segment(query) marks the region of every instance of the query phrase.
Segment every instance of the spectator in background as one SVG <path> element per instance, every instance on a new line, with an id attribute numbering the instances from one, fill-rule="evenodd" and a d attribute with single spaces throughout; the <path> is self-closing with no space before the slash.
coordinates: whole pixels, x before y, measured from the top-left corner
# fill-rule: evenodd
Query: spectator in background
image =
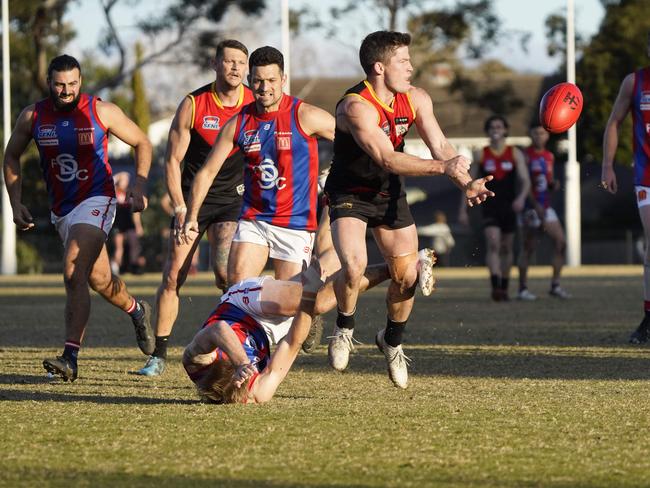
<path id="1" fill-rule="evenodd" d="M 449 267 L 450 261 L 450 255 L 452 250 L 455 245 L 455 241 L 450 228 L 447 222 L 446 214 L 442 211 L 436 211 L 434 214 L 434 223 L 421 227 L 417 230 L 419 235 L 432 238 L 432 245 L 439 263 Z"/>
<path id="2" fill-rule="evenodd" d="M 117 204 L 115 220 L 111 234 L 113 249 L 111 260 L 111 271 L 117 275 L 126 270 L 139 274 L 144 273 L 145 258 L 141 255 L 142 249 L 140 238 L 144 235 L 140 213 L 133 212 L 130 201 L 127 197 L 130 183 L 130 174 L 125 171 L 114 174 L 115 189 Z M 128 261 L 124 264 L 125 243 L 128 247 Z"/>

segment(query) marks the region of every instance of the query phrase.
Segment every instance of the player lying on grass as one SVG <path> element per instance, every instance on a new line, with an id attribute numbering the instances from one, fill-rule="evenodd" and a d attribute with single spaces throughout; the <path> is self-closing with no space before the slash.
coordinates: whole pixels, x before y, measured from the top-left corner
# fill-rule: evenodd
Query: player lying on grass
<path id="1" fill-rule="evenodd" d="M 314 260 L 301 276 L 301 282 L 276 280 L 270 276 L 247 279 L 231 287 L 222 297 L 220 303 L 184 351 L 183 364 L 188 374 L 196 386 L 201 399 L 210 403 L 262 403 L 270 400 L 290 369 L 308 333 L 314 316 L 332 310 L 337 305 L 332 282 L 341 267 L 332 248 L 331 253 L 324 253 L 319 260 Z M 361 281 L 361 291 L 365 291 L 390 278 L 387 264 L 368 266 Z M 420 277 L 419 282 L 424 291 L 431 292 L 434 281 L 432 271 L 434 259 L 419 262 Z M 386 346 L 381 331 L 377 336 L 377 345 L 382 352 Z M 271 344 L 277 344 L 272 356 L 270 352 Z"/>

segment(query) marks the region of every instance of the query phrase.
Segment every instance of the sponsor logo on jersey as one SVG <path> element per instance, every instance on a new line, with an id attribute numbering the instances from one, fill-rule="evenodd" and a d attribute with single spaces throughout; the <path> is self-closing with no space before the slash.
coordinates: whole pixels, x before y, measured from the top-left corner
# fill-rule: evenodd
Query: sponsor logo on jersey
<path id="1" fill-rule="evenodd" d="M 269 158 L 265 158 L 259 165 L 253 169 L 259 174 L 258 179 L 258 183 L 261 188 L 265 190 L 269 190 L 275 187 L 279 190 L 283 190 L 286 186 L 285 182 L 287 178 L 279 176 L 279 172 L 273 160 Z"/>
<path id="2" fill-rule="evenodd" d="M 408 117 L 396 117 L 395 120 L 395 127 L 396 137 L 400 137 L 407 133 L 409 129 L 408 121 Z"/>
<path id="3" fill-rule="evenodd" d="M 649 134 L 650 134 L 650 123 L 646 123 L 645 125 L 646 133 Z"/>
<path id="4" fill-rule="evenodd" d="M 390 136 L 390 125 L 388 121 L 385 121 L 381 126 L 381 128 L 387 136 Z"/>
<path id="5" fill-rule="evenodd" d="M 641 93 L 639 105 L 641 111 L 646 111 L 650 110 L 650 92 L 646 91 L 645 91 Z"/>
<path id="6" fill-rule="evenodd" d="M 291 142 L 292 132 L 276 132 L 277 140 L 277 146 L 278 150 L 291 150 Z"/>
<path id="7" fill-rule="evenodd" d="M 93 145 L 94 141 L 93 132 L 91 131 L 86 131 L 82 132 L 78 132 L 78 141 L 79 145 Z"/>
<path id="8" fill-rule="evenodd" d="M 484 163 L 484 168 L 486 172 L 490 173 L 494 173 L 496 170 L 496 163 L 494 159 L 487 159 Z"/>
<path id="9" fill-rule="evenodd" d="M 79 165 L 72 155 L 65 153 L 59 155 L 51 160 L 51 166 L 54 170 L 58 167 L 58 174 L 54 174 L 58 180 L 65 183 L 70 182 L 76 179 L 79 180 L 84 181 L 88 179 L 88 170 L 84 169 L 79 169 Z"/>
<path id="10" fill-rule="evenodd" d="M 38 144 L 43 146 L 54 145 L 59 145 L 58 137 L 55 125 L 51 124 L 46 124 L 39 127 L 37 136 L 38 140 Z"/>
<path id="11" fill-rule="evenodd" d="M 93 209 L 91 212 L 91 216 L 92 215 L 95 217 L 99 216 L 101 212 L 97 209 Z"/>
<path id="12" fill-rule="evenodd" d="M 219 130 L 220 128 L 220 118 L 217 116 L 207 115 L 203 117 L 203 122 L 202 127 L 203 129 L 214 130 Z"/>
<path id="13" fill-rule="evenodd" d="M 64 121 L 63 120 L 61 124 L 62 126 L 63 127 L 68 127 L 69 125 L 69 121 L 65 120 Z"/>
<path id="14" fill-rule="evenodd" d="M 501 163 L 501 167 L 503 171 L 512 171 L 514 167 L 513 163 L 510 161 L 502 161 Z"/>
<path id="15" fill-rule="evenodd" d="M 236 193 L 240 196 L 244 194 L 245 190 L 245 185 L 243 184 L 241 184 L 236 187 Z"/>
<path id="16" fill-rule="evenodd" d="M 244 132 L 243 145 L 243 151 L 246 153 L 253 152 L 257 152 L 261 150 L 261 143 L 258 130 L 249 130 Z"/>

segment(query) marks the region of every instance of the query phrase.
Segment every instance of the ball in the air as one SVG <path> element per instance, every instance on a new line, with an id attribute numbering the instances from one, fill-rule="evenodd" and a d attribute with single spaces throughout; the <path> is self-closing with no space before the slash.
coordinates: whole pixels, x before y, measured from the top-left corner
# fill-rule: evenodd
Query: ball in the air
<path id="1" fill-rule="evenodd" d="M 580 116 L 583 106 L 583 97 L 579 88 L 574 83 L 564 82 L 554 86 L 546 92 L 541 101 L 540 105 L 539 116 L 540 122 L 545 129 L 552 133 L 560 133 L 566 131 L 574 125 Z"/>

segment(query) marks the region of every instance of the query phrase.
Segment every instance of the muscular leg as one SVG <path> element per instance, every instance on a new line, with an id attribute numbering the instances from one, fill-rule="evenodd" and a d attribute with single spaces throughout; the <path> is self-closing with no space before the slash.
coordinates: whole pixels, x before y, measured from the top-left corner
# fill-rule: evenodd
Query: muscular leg
<path id="1" fill-rule="evenodd" d="M 228 260 L 228 283 L 234 284 L 244 279 L 261 275 L 268 259 L 269 251 L 269 247 L 249 242 L 232 242 Z"/>
<path id="2" fill-rule="evenodd" d="M 78 344 L 82 342 L 90 311 L 89 277 L 99 255 L 105 249 L 104 242 L 107 236 L 100 228 L 87 224 L 76 224 L 71 227 L 65 247 L 64 256 L 64 281 L 66 292 L 65 321 L 66 327 L 66 341 L 72 341 Z M 110 274 L 110 269 L 107 254 L 105 263 Z"/>
<path id="3" fill-rule="evenodd" d="M 356 218 L 344 217 L 334 221 L 331 226 L 333 243 L 341 265 L 341 271 L 334 282 L 334 288 L 339 310 L 346 314 L 351 314 L 355 311 L 358 298 L 360 282 L 367 264 L 367 252 L 365 240 L 366 223 Z"/>
<path id="4" fill-rule="evenodd" d="M 224 292 L 232 283 L 228 283 L 228 258 L 231 247 L 232 240 L 237 227 L 237 222 L 231 221 L 226 222 L 220 222 L 211 224 L 207 229 L 207 233 L 210 246 L 210 260 L 214 273 L 216 286 Z"/>
<path id="5" fill-rule="evenodd" d="M 89 283 L 93 290 L 95 291 L 111 304 L 124 311 L 128 310 L 132 303 L 133 297 L 129 294 L 125 283 L 118 277 L 112 274 L 110 268 L 108 255 L 105 244 L 101 250 L 93 266 L 89 279 Z"/>
<path id="6" fill-rule="evenodd" d="M 162 283 L 158 289 L 156 298 L 157 312 L 155 328 L 155 333 L 156 337 L 166 337 L 170 335 L 175 321 L 178 315 L 179 303 L 179 292 L 186 279 L 192 262 L 192 258 L 199 244 L 201 238 L 201 234 L 190 244 L 177 244 L 172 233 L 170 233 L 168 244 L 168 254 L 163 272 Z"/>
<path id="7" fill-rule="evenodd" d="M 274 259 L 273 262 L 274 266 L 275 278 L 279 280 L 297 280 L 302 269 L 302 263 L 297 263 L 278 259 Z"/>
<path id="8" fill-rule="evenodd" d="M 415 287 L 417 280 L 417 249 L 418 241 L 415 224 L 411 226 L 399 229 L 391 229 L 380 227 L 373 229 L 373 234 L 378 245 L 389 266 L 391 274 L 391 281 L 389 285 L 386 298 L 388 318 L 396 322 L 405 322 L 409 318 L 414 302 Z"/>

